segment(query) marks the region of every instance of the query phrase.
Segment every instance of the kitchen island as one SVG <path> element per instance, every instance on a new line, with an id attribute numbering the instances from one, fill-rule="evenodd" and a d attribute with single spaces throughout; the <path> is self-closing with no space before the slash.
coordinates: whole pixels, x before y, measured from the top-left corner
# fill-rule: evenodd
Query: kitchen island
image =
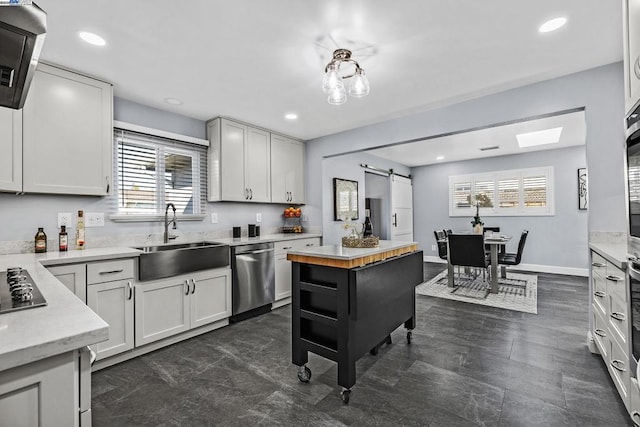
<path id="1" fill-rule="evenodd" d="M 292 362 L 299 367 L 298 377 L 301 382 L 309 382 L 311 371 L 307 364 L 309 351 L 338 363 L 338 384 L 343 388 L 341 396 L 344 403 L 348 403 L 352 387 L 355 383 L 356 361 L 368 351 L 375 356 L 380 345 L 391 343 L 390 333 L 403 324 L 407 331 L 407 341 L 411 343 L 411 331 L 415 326 L 415 286 L 423 282 L 423 255 L 414 242 L 381 241 L 376 248 L 347 248 L 337 245 L 330 245 L 290 251 L 286 258 L 292 262 Z"/>

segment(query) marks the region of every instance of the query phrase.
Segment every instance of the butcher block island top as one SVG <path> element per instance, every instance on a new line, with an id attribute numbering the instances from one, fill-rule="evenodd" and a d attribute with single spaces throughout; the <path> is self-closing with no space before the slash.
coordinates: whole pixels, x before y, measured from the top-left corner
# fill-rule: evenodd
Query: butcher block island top
<path id="1" fill-rule="evenodd" d="M 328 245 L 295 250 L 290 250 L 287 255 L 287 259 L 294 262 L 348 269 L 359 267 L 393 257 L 413 252 L 418 250 L 418 244 L 414 242 L 393 241 L 387 240 L 380 240 L 378 247 L 370 248 L 350 248 L 339 245 Z"/>

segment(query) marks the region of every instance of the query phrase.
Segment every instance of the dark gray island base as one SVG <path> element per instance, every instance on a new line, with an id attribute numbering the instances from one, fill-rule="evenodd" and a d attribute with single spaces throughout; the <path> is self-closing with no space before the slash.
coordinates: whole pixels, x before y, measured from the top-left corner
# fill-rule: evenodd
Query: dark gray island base
<path id="1" fill-rule="evenodd" d="M 403 324 L 407 331 L 407 341 L 411 343 L 411 331 L 415 326 L 415 286 L 423 281 L 423 254 L 414 243 L 388 253 L 391 257 L 364 265 L 350 268 L 314 264 L 313 257 L 290 255 L 292 262 L 292 362 L 299 367 L 298 378 L 307 383 L 311 376 L 311 370 L 306 366 L 309 351 L 338 363 L 338 385 L 343 387 L 341 396 L 344 403 L 348 403 L 352 387 L 355 383 L 356 361 L 368 351 L 375 356 L 380 345 L 391 342 L 390 334 Z"/>

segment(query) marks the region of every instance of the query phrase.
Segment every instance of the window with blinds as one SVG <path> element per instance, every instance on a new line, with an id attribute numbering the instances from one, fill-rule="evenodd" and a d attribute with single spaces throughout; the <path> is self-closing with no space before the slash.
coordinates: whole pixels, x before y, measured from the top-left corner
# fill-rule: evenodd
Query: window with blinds
<path id="1" fill-rule="evenodd" d="M 480 216 L 554 215 L 553 192 L 553 167 L 538 168 L 504 171 L 499 171 L 474 175 L 450 176 L 449 180 L 450 188 L 450 216 L 472 216 L 475 208 L 471 200 L 480 204 Z"/>
<path id="2" fill-rule="evenodd" d="M 166 205 L 171 202 L 176 208 L 176 214 L 183 216 L 201 215 L 205 214 L 206 196 L 207 147 L 180 141 L 138 133 L 116 128 L 114 132 L 114 147 L 115 183 L 116 187 L 114 193 L 115 205 L 113 214 L 117 216 L 144 217 L 164 215 Z"/>

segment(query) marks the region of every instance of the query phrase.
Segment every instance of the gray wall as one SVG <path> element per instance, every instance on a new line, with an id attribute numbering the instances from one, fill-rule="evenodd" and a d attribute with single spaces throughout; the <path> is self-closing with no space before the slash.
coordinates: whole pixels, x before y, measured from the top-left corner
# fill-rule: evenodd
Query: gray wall
<path id="1" fill-rule="evenodd" d="M 323 212 L 322 222 L 323 244 L 341 244 L 341 238 L 349 233 L 343 229 L 344 221 L 334 221 L 333 178 L 339 178 L 358 181 L 358 197 L 359 217 L 358 222 L 362 223 L 365 218 L 365 169 L 360 167 L 360 163 L 366 163 L 384 169 L 391 169 L 402 174 L 409 174 L 409 168 L 405 166 L 364 153 L 346 155 L 327 158 L 322 161 L 322 189 L 323 206 L 328 207 Z M 308 191 L 307 198 L 311 196 Z"/>
<path id="2" fill-rule="evenodd" d="M 310 141 L 307 145 L 308 182 L 307 186 L 308 202 L 307 211 L 312 224 L 322 224 L 324 212 L 333 208 L 323 203 L 323 182 L 312 177 L 323 176 L 322 161 L 324 157 L 361 149 L 371 148 L 385 144 L 487 126 L 506 121 L 516 120 L 574 108 L 585 107 L 587 134 L 586 156 L 589 173 L 589 198 L 588 231 L 626 231 L 623 158 L 624 160 L 624 112 L 623 69 L 622 62 L 609 65 L 433 110 L 414 114 Z M 569 248 L 555 244 L 552 249 L 560 260 Z M 421 221 L 422 212 L 416 209 L 414 216 L 414 221 Z M 423 189 L 414 185 L 415 201 Z M 423 246 L 432 244 L 430 240 L 418 242 Z M 427 224 L 428 228 L 432 229 L 440 224 Z"/>
<path id="3" fill-rule="evenodd" d="M 577 191 L 577 169 L 586 165 L 585 146 L 578 146 L 568 148 L 460 162 L 448 163 L 421 167 L 412 169 L 414 190 L 414 236 L 427 256 L 437 257 L 437 250 L 432 251 L 432 245 L 436 245 L 433 230 L 448 228 L 459 231 L 471 231 L 470 217 L 449 217 L 449 176 L 462 174 L 550 166 L 554 167 L 554 178 L 555 216 L 516 216 L 506 217 L 482 216 L 485 226 L 500 226 L 501 232 L 514 237 L 507 247 L 508 252 L 516 252 L 519 236 L 524 228 L 530 231 L 525 248 L 522 263 L 546 266 L 554 266 L 574 268 L 585 268 L 588 262 L 587 231 L 588 211 L 578 210 Z"/>

